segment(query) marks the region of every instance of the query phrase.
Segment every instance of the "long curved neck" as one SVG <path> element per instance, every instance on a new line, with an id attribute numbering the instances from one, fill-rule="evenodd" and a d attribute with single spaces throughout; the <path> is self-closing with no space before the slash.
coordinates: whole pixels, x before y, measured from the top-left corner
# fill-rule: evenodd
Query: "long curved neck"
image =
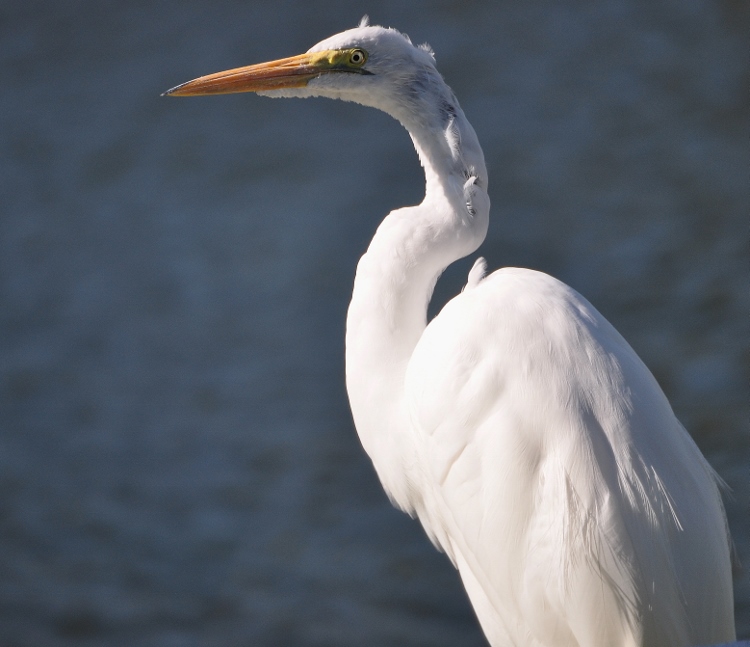
<path id="1" fill-rule="evenodd" d="M 380 225 L 367 251 L 358 264 L 347 320 L 346 349 L 347 388 L 356 427 L 363 445 L 373 461 L 385 488 L 396 504 L 410 512 L 416 505 L 408 476 L 411 452 L 403 403 L 404 379 L 409 360 L 426 326 L 427 307 L 437 278 L 450 263 L 474 251 L 485 238 L 488 222 L 489 202 L 485 191 L 487 181 L 483 155 L 475 134 L 449 89 L 443 84 L 446 95 L 430 102 L 424 111 L 409 111 L 399 115 L 399 109 L 387 110 L 409 130 L 425 171 L 427 192 L 421 205 L 395 210 Z M 397 456 L 404 460 L 405 465 L 393 466 Z M 436 105 L 440 106 L 431 116 L 428 110 Z"/>

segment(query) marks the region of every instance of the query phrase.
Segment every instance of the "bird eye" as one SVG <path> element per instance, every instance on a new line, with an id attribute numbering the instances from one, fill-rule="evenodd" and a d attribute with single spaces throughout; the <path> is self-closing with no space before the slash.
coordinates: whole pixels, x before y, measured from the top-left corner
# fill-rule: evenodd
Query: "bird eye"
<path id="1" fill-rule="evenodd" d="M 350 53 L 349 58 L 349 62 L 353 65 L 360 66 L 364 64 L 366 60 L 367 56 L 364 50 L 359 49 L 355 49 Z"/>

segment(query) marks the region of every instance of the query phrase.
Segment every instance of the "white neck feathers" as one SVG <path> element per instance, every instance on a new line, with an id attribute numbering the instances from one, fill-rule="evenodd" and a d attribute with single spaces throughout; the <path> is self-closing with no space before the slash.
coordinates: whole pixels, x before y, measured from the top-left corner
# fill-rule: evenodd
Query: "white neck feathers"
<path id="1" fill-rule="evenodd" d="M 489 212 L 486 170 L 482 152 L 473 129 L 466 119 L 453 94 L 436 71 L 428 84 L 433 93 L 414 93 L 406 100 L 389 102 L 381 107 L 401 122 L 410 133 L 426 175 L 426 195 L 421 205 L 396 210 L 387 216 L 378 229 L 366 253 L 359 262 L 347 322 L 346 351 L 348 393 L 356 426 L 364 447 L 370 456 L 389 495 L 403 510 L 412 511 L 417 503 L 408 478 L 409 464 L 387 469 L 379 456 L 402 456 L 407 464 L 411 457 L 403 399 L 403 382 L 408 362 L 425 328 L 427 308 L 436 280 L 449 264 L 475 250 L 485 238 Z M 418 100 L 421 106 L 409 105 Z"/>

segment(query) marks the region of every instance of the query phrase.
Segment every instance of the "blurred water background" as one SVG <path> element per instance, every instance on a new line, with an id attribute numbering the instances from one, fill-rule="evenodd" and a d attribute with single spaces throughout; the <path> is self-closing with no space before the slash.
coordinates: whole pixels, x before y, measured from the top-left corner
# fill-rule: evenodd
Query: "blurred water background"
<path id="1" fill-rule="evenodd" d="M 348 410 L 343 377 L 344 320 L 356 262 L 385 212 L 422 199 L 423 177 L 407 134 L 384 114 L 331 100 L 276 101 L 250 96 L 166 100 L 161 91 L 202 74 L 302 52 L 324 37 L 355 25 L 364 13 L 435 47 L 438 64 L 480 136 L 489 165 L 493 220 L 482 253 L 494 268 L 516 264 L 548 271 L 578 289 L 608 317 L 642 356 L 709 460 L 734 491 L 727 503 L 730 526 L 746 569 L 735 576 L 738 636 L 750 638 L 750 446 L 748 430 L 748 3 L 698 0 L 569 2 L 389 1 L 151 2 L 5 0 L 0 7 L 0 523 L 0 646 L 399 646 L 484 645 L 456 573 L 413 520 L 391 508 L 357 440 Z M 441 278 L 433 311 L 464 283 L 473 256 Z"/>

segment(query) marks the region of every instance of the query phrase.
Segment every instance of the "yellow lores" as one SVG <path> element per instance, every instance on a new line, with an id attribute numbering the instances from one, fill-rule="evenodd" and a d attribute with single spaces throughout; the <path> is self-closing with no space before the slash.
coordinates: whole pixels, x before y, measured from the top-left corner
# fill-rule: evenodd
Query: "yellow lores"
<path id="1" fill-rule="evenodd" d="M 347 48 L 308 53 L 265 63 L 242 67 L 204 76 L 180 85 L 163 94 L 173 96 L 190 96 L 234 93 L 305 87 L 310 80 L 326 73 L 347 73 L 372 74 L 363 68 L 368 58 L 367 52 L 359 48 Z"/>
<path id="2" fill-rule="evenodd" d="M 327 50 L 311 54 L 311 65 L 320 65 L 323 71 L 337 70 L 338 71 L 357 71 L 361 69 L 367 60 L 367 53 L 361 49 L 345 49 L 341 50 Z"/>

